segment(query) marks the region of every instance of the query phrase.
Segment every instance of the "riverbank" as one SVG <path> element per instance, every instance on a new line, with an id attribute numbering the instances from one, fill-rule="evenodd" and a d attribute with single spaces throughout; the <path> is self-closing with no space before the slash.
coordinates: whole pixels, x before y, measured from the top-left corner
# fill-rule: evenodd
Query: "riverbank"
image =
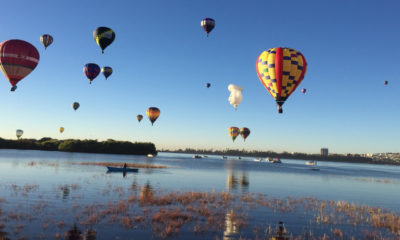
<path id="1" fill-rule="evenodd" d="M 106 141 L 100 141 L 87 139 L 83 140 L 77 139 L 71 139 L 61 140 L 49 138 L 43 138 L 38 140 L 34 139 L 24 139 L 12 140 L 0 138 L 0 149 L 16 149 L 35 150 L 56 151 L 71 152 L 94 153 L 115 154 L 144 155 L 151 154 L 156 155 L 157 151 L 155 146 L 153 143 L 149 143 L 122 141 L 118 141 L 110 139 Z"/>
<path id="2" fill-rule="evenodd" d="M 301 160 L 327 161 L 332 162 L 360 163 L 374 164 L 395 165 L 400 165 L 400 161 L 396 161 L 391 159 L 378 159 L 370 157 L 361 156 L 360 154 L 349 154 L 345 155 L 335 154 L 330 154 L 326 156 L 323 156 L 319 154 L 293 153 L 284 152 L 280 153 L 269 151 L 264 152 L 262 151 L 253 151 L 237 150 L 231 149 L 219 151 L 220 150 L 204 150 L 186 149 L 184 150 L 178 150 L 174 151 L 170 150 L 161 150 L 162 152 L 181 153 L 207 155 L 234 156 L 248 157 L 261 158 L 268 158 L 266 157 L 275 158 Z"/>

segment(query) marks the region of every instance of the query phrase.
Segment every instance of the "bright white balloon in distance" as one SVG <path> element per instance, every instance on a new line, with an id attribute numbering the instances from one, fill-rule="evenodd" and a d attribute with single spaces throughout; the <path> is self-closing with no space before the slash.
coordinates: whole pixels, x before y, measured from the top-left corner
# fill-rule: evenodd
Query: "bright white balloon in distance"
<path id="1" fill-rule="evenodd" d="M 235 110 L 242 100 L 242 94 L 243 88 L 239 86 L 232 84 L 231 83 L 228 87 L 229 92 L 230 90 L 230 95 L 228 99 L 229 103 L 234 106 Z"/>

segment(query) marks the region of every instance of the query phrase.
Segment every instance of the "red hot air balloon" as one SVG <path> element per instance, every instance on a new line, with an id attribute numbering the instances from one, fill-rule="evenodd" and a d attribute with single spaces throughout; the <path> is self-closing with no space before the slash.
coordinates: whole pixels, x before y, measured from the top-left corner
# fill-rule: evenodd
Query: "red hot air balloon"
<path id="1" fill-rule="evenodd" d="M 8 40 L 0 43 L 0 69 L 10 82 L 12 86 L 11 91 L 15 91 L 17 87 L 16 84 L 34 70 L 39 62 L 40 57 L 39 53 L 35 47 L 26 41 L 14 39 L 12 40 Z"/>
<path id="2" fill-rule="evenodd" d="M 100 68 L 97 64 L 93 63 L 88 63 L 83 67 L 83 71 L 85 75 L 88 79 L 90 83 L 91 84 L 94 79 L 98 76 L 100 72 Z"/>
<path id="3" fill-rule="evenodd" d="M 305 94 L 307 90 L 304 88 L 302 90 L 301 88 L 301 92 L 304 94 Z"/>

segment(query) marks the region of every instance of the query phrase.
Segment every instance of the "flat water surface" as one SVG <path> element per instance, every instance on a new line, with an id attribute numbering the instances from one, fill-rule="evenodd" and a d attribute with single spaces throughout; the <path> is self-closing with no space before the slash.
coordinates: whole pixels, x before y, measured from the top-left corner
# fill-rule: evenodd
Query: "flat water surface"
<path id="1" fill-rule="evenodd" d="M 389 239 L 398 237 L 393 226 L 376 228 L 366 223 L 369 216 L 364 216 L 365 220 L 344 219 L 345 212 L 336 213 L 343 203 L 360 218 L 362 209 L 354 210 L 355 206 L 377 208 L 387 211 L 395 217 L 400 214 L 400 166 L 323 162 L 318 162 L 313 171 L 301 160 L 281 159 L 282 164 L 255 162 L 253 158 L 232 156 L 223 159 L 219 156 L 209 156 L 199 159 L 190 154 L 159 153 L 154 159 L 142 156 L 74 153 L 22 150 L 0 150 L 0 235 L 12 239 L 73 239 L 74 232 L 89 239 L 156 239 L 160 238 L 183 239 L 268 239 L 278 221 L 283 221 L 292 237 L 300 236 L 310 239 L 327 234 L 333 238 L 342 236 L 364 238 L 367 230 L 373 235 L 375 231 Z M 210 201 L 170 204 L 151 203 L 142 196 L 160 196 L 172 193 L 180 196 L 190 192 L 215 194 L 220 201 Z M 167 168 L 140 168 L 138 173 L 107 173 L 106 166 L 92 165 L 81 165 L 82 162 L 140 163 L 167 166 Z M 160 211 L 165 217 L 171 211 L 195 214 L 189 217 L 176 215 L 164 221 L 156 216 Z M 192 210 L 193 205 L 208 208 L 209 213 Z M 232 198 L 229 202 L 224 194 L 229 194 Z"/>

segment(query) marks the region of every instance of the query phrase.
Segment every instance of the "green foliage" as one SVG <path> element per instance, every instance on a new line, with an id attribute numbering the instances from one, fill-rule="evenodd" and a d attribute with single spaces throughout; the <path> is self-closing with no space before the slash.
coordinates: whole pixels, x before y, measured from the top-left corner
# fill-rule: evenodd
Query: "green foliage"
<path id="1" fill-rule="evenodd" d="M 126 141 L 119 141 L 108 139 L 107 141 L 99 142 L 96 140 L 83 140 L 75 139 L 59 140 L 45 137 L 39 140 L 33 139 L 29 139 L 9 140 L 0 138 L 0 149 L 24 149 L 57 151 L 74 152 L 97 153 L 121 154 L 146 155 L 150 153 L 154 155 L 157 154 L 156 146 L 152 143 L 144 143 L 136 142 L 134 143 Z"/>

